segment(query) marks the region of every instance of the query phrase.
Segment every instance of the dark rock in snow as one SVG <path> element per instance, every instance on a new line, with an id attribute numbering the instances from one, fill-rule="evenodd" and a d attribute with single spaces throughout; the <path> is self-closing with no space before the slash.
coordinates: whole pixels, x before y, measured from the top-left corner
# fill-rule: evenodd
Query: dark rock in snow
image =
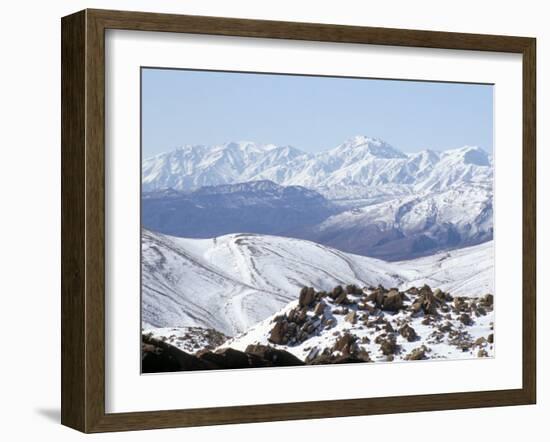
<path id="1" fill-rule="evenodd" d="M 342 286 L 339 285 L 335 287 L 330 294 L 330 297 L 334 299 L 338 298 L 344 291 L 343 290 Z"/>
<path id="2" fill-rule="evenodd" d="M 346 286 L 346 290 L 347 294 L 354 295 L 360 295 L 362 294 L 362 290 L 360 288 L 353 284 L 351 284 Z"/>
<path id="3" fill-rule="evenodd" d="M 326 305 L 323 301 L 319 301 L 316 305 L 314 309 L 314 315 L 318 316 L 322 316 L 326 307 Z"/>
<path id="4" fill-rule="evenodd" d="M 345 320 L 351 323 L 351 324 L 355 324 L 357 321 L 357 315 L 355 310 L 351 310 L 345 317 Z"/>
<path id="5" fill-rule="evenodd" d="M 336 341 L 333 347 L 333 351 L 338 351 L 345 355 L 348 355 L 354 352 L 354 349 L 356 340 L 355 336 L 349 333 L 345 333 Z"/>
<path id="6" fill-rule="evenodd" d="M 284 326 L 282 318 L 280 318 L 280 319 L 276 321 L 274 326 L 271 331 L 268 340 L 273 343 L 276 344 L 280 344 L 282 343 L 285 330 L 284 331 Z"/>
<path id="7" fill-rule="evenodd" d="M 427 347 L 423 345 L 422 346 L 414 349 L 408 354 L 405 356 L 405 360 L 420 360 L 427 359 L 426 353 L 429 351 Z"/>
<path id="8" fill-rule="evenodd" d="M 491 294 L 487 294 L 481 299 L 481 303 L 485 306 L 488 307 L 492 307 L 494 302 L 494 296 Z"/>
<path id="9" fill-rule="evenodd" d="M 473 324 L 473 321 L 469 315 L 465 313 L 462 313 L 459 317 L 460 322 L 468 326 Z"/>
<path id="10" fill-rule="evenodd" d="M 307 307 L 311 305 L 311 304 L 314 300 L 315 296 L 315 292 L 313 288 L 311 287 L 303 287 L 300 293 L 298 305 L 299 304 L 300 307 Z"/>
<path id="11" fill-rule="evenodd" d="M 245 352 L 259 357 L 271 363 L 275 366 L 292 366 L 303 365 L 305 363 L 292 354 L 284 350 L 278 349 L 268 346 L 258 344 L 254 345 L 250 344 L 246 349 Z"/>
<path id="12" fill-rule="evenodd" d="M 402 294 L 396 290 L 392 290 L 386 294 L 383 298 L 382 303 L 382 309 L 386 311 L 390 311 L 395 312 L 399 311 L 403 306 L 403 299 Z"/>
<path id="13" fill-rule="evenodd" d="M 388 355 L 392 355 L 398 352 L 399 347 L 396 343 L 395 336 L 391 335 L 385 338 L 380 340 L 380 349 L 383 354 L 387 356 Z"/>
<path id="14" fill-rule="evenodd" d="M 399 330 L 400 335 L 405 338 L 408 342 L 412 342 L 418 339 L 418 336 L 414 328 L 407 324 L 403 325 Z"/>
<path id="15" fill-rule="evenodd" d="M 334 301 L 334 304 L 339 304 L 337 305 L 344 304 L 348 304 L 349 302 L 349 300 L 346 293 L 342 292 Z"/>

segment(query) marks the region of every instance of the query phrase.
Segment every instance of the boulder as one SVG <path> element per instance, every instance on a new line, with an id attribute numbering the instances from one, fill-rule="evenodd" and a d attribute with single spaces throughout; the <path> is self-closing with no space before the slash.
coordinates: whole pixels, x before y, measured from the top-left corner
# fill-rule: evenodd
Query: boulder
<path id="1" fill-rule="evenodd" d="M 442 332 L 446 333 L 452 330 L 453 328 L 452 322 L 448 321 L 444 323 L 446 324 L 440 326 L 439 329 Z"/>
<path id="2" fill-rule="evenodd" d="M 456 312 L 465 312 L 469 311 L 470 307 L 469 308 L 468 301 L 463 297 L 455 297 L 453 301 L 453 307 Z"/>
<path id="3" fill-rule="evenodd" d="M 376 289 L 374 290 L 366 296 L 365 301 L 367 302 L 371 302 L 376 303 L 377 298 L 379 291 L 380 290 Z"/>
<path id="4" fill-rule="evenodd" d="M 441 289 L 437 288 L 433 293 L 434 297 L 441 302 L 446 302 L 446 295 Z"/>
<path id="5" fill-rule="evenodd" d="M 385 356 L 396 354 L 399 348 L 393 335 L 390 335 L 385 338 L 380 340 L 380 350 Z"/>
<path id="6" fill-rule="evenodd" d="M 334 300 L 334 304 L 341 305 L 350 303 L 346 293 L 342 292 L 341 294 L 337 296 Z"/>
<path id="7" fill-rule="evenodd" d="M 345 317 L 344 319 L 352 324 L 355 324 L 357 321 L 357 315 L 355 310 L 351 310 Z"/>
<path id="8" fill-rule="evenodd" d="M 354 356 L 358 359 L 363 362 L 372 362 L 370 355 L 368 351 L 364 349 L 360 349 L 352 356 Z"/>
<path id="9" fill-rule="evenodd" d="M 390 311 L 395 312 L 399 311 L 403 306 L 403 299 L 402 294 L 396 290 L 392 290 L 386 294 L 382 299 L 381 308 L 386 311 Z"/>
<path id="10" fill-rule="evenodd" d="M 424 297 L 423 299 L 422 308 L 425 314 L 435 315 L 439 312 L 437 312 L 437 308 L 439 304 L 439 302 L 431 293 L 427 293 Z"/>
<path id="11" fill-rule="evenodd" d="M 351 284 L 346 286 L 346 290 L 347 294 L 354 295 L 360 295 L 362 294 L 362 290 L 360 288 L 353 284 Z"/>
<path id="12" fill-rule="evenodd" d="M 409 342 L 412 342 L 418 339 L 418 336 L 414 328 L 407 324 L 406 324 L 399 329 L 399 334 Z"/>
<path id="13" fill-rule="evenodd" d="M 438 315 L 438 310 L 437 310 L 441 303 L 433 294 L 430 287 L 426 285 L 424 285 L 419 292 L 420 293 L 413 303 L 410 308 L 413 314 L 416 314 L 422 312 L 429 315 Z"/>
<path id="14" fill-rule="evenodd" d="M 269 342 L 273 343 L 274 344 L 282 344 L 284 335 L 285 333 L 283 319 L 278 319 L 280 320 L 276 321 L 274 326 L 271 330 L 270 334 L 268 338 Z"/>
<path id="15" fill-rule="evenodd" d="M 475 340 L 473 345 L 475 346 L 484 347 L 486 345 L 487 341 L 485 337 L 479 337 L 479 338 Z"/>
<path id="16" fill-rule="evenodd" d="M 410 306 L 410 311 L 414 314 L 416 314 L 422 311 L 422 301 L 418 299 Z"/>
<path id="17" fill-rule="evenodd" d="M 356 337 L 346 332 L 338 338 L 333 346 L 333 351 L 338 351 L 345 355 L 348 355 L 354 352 L 353 351 L 355 346 Z"/>
<path id="18" fill-rule="evenodd" d="M 259 357 L 275 366 L 293 366 L 304 365 L 304 362 L 289 352 L 269 346 L 258 344 L 252 344 L 247 346 L 245 352 Z"/>
<path id="19" fill-rule="evenodd" d="M 482 304 L 487 307 L 492 307 L 494 302 L 494 296 L 491 294 L 487 294 L 483 296 L 481 300 Z"/>
<path id="20" fill-rule="evenodd" d="M 299 302 L 298 303 L 300 307 L 308 307 L 311 305 L 315 298 L 315 292 L 313 288 L 311 287 L 303 287 L 300 292 L 299 298 Z"/>
<path id="21" fill-rule="evenodd" d="M 487 313 L 486 309 L 483 306 L 479 305 L 478 305 L 475 310 L 475 312 L 476 316 L 480 317 L 481 316 L 485 316 Z"/>
<path id="22" fill-rule="evenodd" d="M 473 324 L 473 321 L 470 316 L 466 313 L 462 313 L 459 317 L 459 321 L 463 324 L 467 326 L 469 326 Z"/>
<path id="23" fill-rule="evenodd" d="M 422 360 L 427 359 L 426 353 L 430 351 L 429 350 L 426 346 L 422 345 L 423 346 L 414 349 L 408 354 L 406 355 L 404 359 L 407 360 Z"/>
<path id="24" fill-rule="evenodd" d="M 323 316 L 326 305 L 323 301 L 319 301 L 315 306 L 314 311 L 314 315 L 317 316 Z"/>
<path id="25" fill-rule="evenodd" d="M 394 333 L 395 331 L 395 330 L 392 325 L 389 321 L 385 321 L 383 328 L 386 332 L 390 333 Z"/>
<path id="26" fill-rule="evenodd" d="M 362 337 L 360 341 L 363 344 L 369 344 L 370 342 L 370 341 L 369 337 L 365 335 L 365 336 Z"/>
<path id="27" fill-rule="evenodd" d="M 339 285 L 335 287 L 329 295 L 332 299 L 335 299 L 339 297 L 344 291 L 342 287 L 342 286 Z"/>
<path id="28" fill-rule="evenodd" d="M 307 307 L 303 307 L 297 311 L 295 317 L 295 321 L 296 323 L 301 325 L 302 324 L 307 320 Z"/>

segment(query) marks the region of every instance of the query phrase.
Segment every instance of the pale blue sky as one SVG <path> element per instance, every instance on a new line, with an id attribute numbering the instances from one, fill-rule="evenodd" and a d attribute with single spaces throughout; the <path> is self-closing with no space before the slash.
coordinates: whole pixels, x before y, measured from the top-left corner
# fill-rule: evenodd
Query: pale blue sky
<path id="1" fill-rule="evenodd" d="M 142 73 L 142 145 L 144 158 L 187 144 L 212 144 L 243 140 L 294 146 L 304 151 L 313 152 L 329 149 L 356 135 L 364 135 L 383 139 L 404 152 L 413 152 L 427 148 L 441 150 L 468 145 L 476 145 L 492 152 L 493 136 L 493 86 L 485 85 L 282 75 L 174 70 L 143 68 Z"/>

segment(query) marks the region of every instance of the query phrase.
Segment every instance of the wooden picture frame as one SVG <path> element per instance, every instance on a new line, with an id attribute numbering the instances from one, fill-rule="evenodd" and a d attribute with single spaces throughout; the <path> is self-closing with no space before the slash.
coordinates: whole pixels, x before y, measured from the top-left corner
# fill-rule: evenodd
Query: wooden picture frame
<path id="1" fill-rule="evenodd" d="M 100 10 L 85 10 L 62 18 L 62 366 L 62 424 L 84 432 L 99 432 L 301 419 L 531 404 L 536 400 L 536 96 L 536 41 L 532 38 L 302 23 Z M 523 334 L 523 385 L 519 389 L 291 403 L 109 414 L 105 412 L 105 112 L 105 33 L 107 29 L 151 31 L 314 41 L 516 53 L 522 55 L 523 77 Z"/>

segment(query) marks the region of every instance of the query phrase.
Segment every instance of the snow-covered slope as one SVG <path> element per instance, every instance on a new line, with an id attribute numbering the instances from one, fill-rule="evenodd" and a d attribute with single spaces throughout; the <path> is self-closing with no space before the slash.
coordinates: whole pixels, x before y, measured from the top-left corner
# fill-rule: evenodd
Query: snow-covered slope
<path id="1" fill-rule="evenodd" d="M 442 190 L 459 185 L 473 183 L 486 183 L 492 180 L 492 159 L 483 149 L 469 146 L 442 152 L 426 151 L 408 155 L 403 153 L 381 140 L 362 136 L 357 136 L 330 150 L 316 154 L 305 153 L 288 146 L 261 145 L 250 142 L 234 142 L 213 146 L 187 146 L 144 160 L 142 166 L 142 182 L 144 191 L 172 188 L 186 191 L 209 185 L 229 184 L 257 180 L 269 180 L 282 185 L 298 185 L 318 190 L 329 198 L 372 198 L 378 196 L 377 188 L 383 194 L 394 196 L 410 192 Z"/>
<path id="2" fill-rule="evenodd" d="M 424 192 L 349 210 L 332 216 L 316 226 L 303 229 L 302 237 L 348 252 L 392 260 L 429 255 L 439 250 L 476 244 L 492 239 L 493 233 L 493 193 L 490 186 L 472 185 L 455 187 L 442 191 Z"/>
<path id="3" fill-rule="evenodd" d="M 142 236 L 142 320 L 145 326 L 164 327 L 197 326 L 216 329 L 228 335 L 241 331 L 276 311 L 295 297 L 296 292 L 304 286 L 312 286 L 327 289 L 346 282 L 391 285 L 398 281 L 398 276 L 392 273 L 392 266 L 381 261 L 364 257 L 353 256 L 307 241 L 264 235 L 242 234 L 227 235 L 212 239 L 186 239 L 167 236 L 143 230 Z"/>
<path id="4" fill-rule="evenodd" d="M 492 283 L 492 242 L 467 249 L 442 254 L 420 260 L 418 265 L 413 261 L 393 263 L 346 253 L 308 241 L 267 235 L 235 234 L 209 239 L 188 239 L 171 237 L 144 230 L 142 236 L 142 321 L 145 328 L 196 326 L 215 329 L 231 337 L 277 311 L 296 297 L 301 287 L 310 286 L 318 290 L 329 290 L 338 284 L 376 285 L 381 284 L 386 287 L 406 287 L 413 281 L 426 281 L 444 289 L 452 288 L 464 295 L 473 296 L 485 293 Z M 454 272 L 458 262 L 462 267 L 460 273 Z M 468 254 L 475 256 L 475 261 L 469 260 Z"/>
<path id="5" fill-rule="evenodd" d="M 449 292 L 454 295 L 471 297 L 476 296 L 481 296 L 487 293 L 495 294 L 494 289 L 494 241 L 488 241 L 481 244 L 438 254 L 427 257 L 393 263 L 399 267 L 401 276 L 406 282 L 399 287 L 404 290 L 409 286 L 415 286 L 419 287 L 425 284 Z"/>

